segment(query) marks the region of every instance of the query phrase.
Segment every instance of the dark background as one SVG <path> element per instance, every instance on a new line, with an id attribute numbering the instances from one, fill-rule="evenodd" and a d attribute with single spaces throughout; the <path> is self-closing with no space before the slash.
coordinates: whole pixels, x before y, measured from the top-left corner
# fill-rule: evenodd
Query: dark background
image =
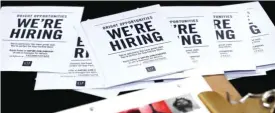
<path id="1" fill-rule="evenodd" d="M 1 72 L 2 76 L 1 83 L 2 95 L 1 93 L 2 113 L 14 113 L 18 112 L 23 113 L 49 113 L 58 111 L 77 106 L 96 101 L 103 99 L 103 98 L 98 97 L 77 92 L 70 90 L 39 91 L 33 91 L 34 87 L 36 74 L 35 72 Z M 157 4 L 164 6 L 188 6 L 193 5 L 212 6 L 228 5 L 230 4 L 243 3 L 245 2 L 236 1 L 232 2 L 210 1 L 205 2 L 199 1 L 157 1 L 126 1 L 122 2 L 106 1 L 97 2 L 93 1 L 62 1 L 58 2 L 48 1 L 43 2 L 41 1 L 3 1 L 0 6 L 85 6 L 84 13 L 82 18 L 83 22 L 85 20 L 117 13 L 124 11 L 146 6 Z M 230 81 L 234 86 L 238 90 L 242 96 L 250 92 L 255 93 L 260 93 L 267 90 L 275 88 L 275 70 L 273 71 L 269 71 L 266 76 L 261 76 L 245 78 L 242 78 Z M 270 17 L 274 23 L 275 19 L 275 15 L 273 7 L 275 6 L 275 2 L 268 1 L 262 2 L 261 0 L 261 4 Z M 124 92 L 120 94 L 124 94 L 128 92 Z M 274 50 L 275 53 L 275 47 Z"/>

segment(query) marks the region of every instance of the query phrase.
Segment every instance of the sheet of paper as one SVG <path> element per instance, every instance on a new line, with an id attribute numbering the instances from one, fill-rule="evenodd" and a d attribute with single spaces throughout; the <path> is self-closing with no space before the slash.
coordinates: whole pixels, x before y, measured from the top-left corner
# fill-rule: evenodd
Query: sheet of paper
<path id="1" fill-rule="evenodd" d="M 275 64 L 269 64 L 271 65 L 257 66 L 257 67 L 256 71 L 243 71 L 229 72 L 225 72 L 226 77 L 230 80 L 239 78 L 243 77 L 258 76 L 266 75 L 266 72 L 269 71 L 274 70 L 275 68 Z"/>
<path id="2" fill-rule="evenodd" d="M 266 72 L 264 71 L 257 71 L 259 70 L 256 71 L 252 72 L 254 71 L 248 72 L 234 73 L 226 72 L 225 75 L 226 76 L 228 80 L 230 80 L 246 77 L 257 76 L 261 76 L 266 75 Z"/>
<path id="3" fill-rule="evenodd" d="M 96 102 L 72 108 L 58 112 L 56 113 L 73 113 L 77 112 L 86 113 L 124 113 L 128 111 L 136 111 L 142 113 L 148 113 L 154 109 L 160 112 L 171 112 L 175 113 L 179 112 L 198 113 L 210 113 L 198 97 L 198 94 L 204 91 L 211 91 L 211 89 L 206 82 L 202 77 L 191 77 L 183 80 L 166 84 L 131 93 L 119 96 L 115 98 L 106 99 L 101 101 Z M 184 105 L 189 107 L 182 107 L 183 103 L 184 100 Z"/>
<path id="4" fill-rule="evenodd" d="M 269 64 L 271 65 L 258 66 L 257 69 L 258 70 L 266 72 L 266 71 L 270 71 L 275 69 L 275 64 Z"/>
<path id="5" fill-rule="evenodd" d="M 250 2 L 248 3 L 229 5 L 229 6 L 235 9 L 237 9 L 241 11 L 245 11 L 248 22 L 249 35 L 250 35 L 252 41 L 252 45 L 254 52 L 255 56 L 255 60 L 258 72 L 262 72 L 263 73 L 255 74 L 249 74 L 247 75 L 241 74 L 246 77 L 248 76 L 265 75 L 264 73 L 267 71 L 275 69 L 274 61 L 275 57 L 275 52 L 274 54 L 272 47 L 274 49 L 275 45 L 270 42 L 274 42 L 275 31 L 274 25 L 264 10 L 259 2 Z M 232 78 L 234 79 L 240 77 L 240 75 L 234 75 Z"/>
<path id="6" fill-rule="evenodd" d="M 70 50 L 74 52 L 74 55 L 70 55 L 70 59 L 71 57 L 70 64 L 66 66 L 69 67 L 68 72 L 69 73 L 52 73 L 38 72 L 37 75 L 36 81 L 35 90 L 39 90 L 60 89 L 86 89 L 98 87 L 103 87 L 104 83 L 104 77 L 97 73 L 97 72 L 93 64 L 94 60 L 90 58 L 92 57 L 90 56 L 94 55 L 87 51 L 87 48 L 89 48 L 88 43 L 86 36 L 85 38 L 85 33 L 83 32 L 81 27 L 80 24 L 76 24 L 74 28 L 79 35 L 79 37 L 75 38 L 75 44 L 70 46 L 72 46 L 76 47 Z"/>
<path id="7" fill-rule="evenodd" d="M 20 6 L 18 7 L 1 7 L 1 27 L 0 25 L 1 34 L 0 35 L 3 46 L 2 44 L 2 71 L 28 71 L 51 72 L 67 72 L 70 59 L 71 58 L 66 56 L 71 56 L 74 54 L 73 51 L 67 51 L 66 49 L 70 50 L 74 48 L 72 45 L 74 45 L 76 36 L 72 24 L 80 22 L 82 17 L 83 7 L 67 7 L 45 6 L 28 6 L 24 7 Z"/>
<path id="8" fill-rule="evenodd" d="M 173 30 L 169 23 L 161 13 L 159 13 L 160 7 L 159 5 L 154 5 L 146 7 L 111 15 L 82 22 L 82 25 L 87 36 L 98 63 L 94 63 L 97 71 L 104 74 L 105 82 L 105 88 L 118 85 L 153 77 L 161 76 L 193 68 L 193 64 L 185 51 L 174 51 L 181 47 L 180 43 L 177 38 L 176 31 Z"/>
<path id="9" fill-rule="evenodd" d="M 233 73 L 229 73 L 225 74 L 228 79 L 231 80 L 243 77 L 255 76 L 259 76 L 266 75 L 266 72 L 269 71 L 274 70 L 275 68 L 275 64 L 269 64 L 271 65 L 257 66 L 256 72 L 254 71 L 246 71 L 248 72 L 252 72 L 250 73 L 239 73 L 237 72 Z"/>
<path id="10" fill-rule="evenodd" d="M 247 29 L 248 25 L 247 24 L 248 22 L 245 11 L 241 11 L 237 9 L 232 6 L 223 6 L 219 7 L 216 7 L 214 11 L 213 12 L 214 26 L 220 54 L 222 63 L 225 65 L 225 71 L 249 70 L 255 70 L 256 66 L 254 60 L 254 56 L 252 48 L 252 43 L 249 34 L 249 29 Z"/>
<path id="11" fill-rule="evenodd" d="M 152 87 L 158 85 L 160 85 L 176 81 L 181 79 L 167 79 L 169 80 L 157 81 L 139 81 L 131 83 L 121 85 L 113 87 L 108 88 L 96 89 L 89 89 L 75 90 L 84 93 L 101 97 L 106 98 L 112 98 L 118 96 L 118 95 L 120 92 L 136 90 L 144 89 Z"/>
<path id="12" fill-rule="evenodd" d="M 273 64 L 275 63 L 275 51 L 274 53 L 275 44 L 272 42 L 275 42 L 275 29 L 274 25 L 265 11 L 259 2 L 251 2 L 247 3 L 237 4 L 227 6 L 229 7 L 240 10 L 241 11 L 245 11 L 245 15 L 247 20 L 249 21 L 245 22 L 242 22 L 250 25 L 246 28 L 249 29 L 249 36 L 251 41 L 252 39 L 252 45 L 254 52 L 255 56 L 255 60 L 254 61 L 256 64 L 256 66 L 260 66 L 264 65 Z"/>
<path id="13" fill-rule="evenodd" d="M 194 64 L 196 64 L 196 67 L 197 68 L 185 71 L 184 74 L 178 74 L 173 76 L 170 75 L 151 79 L 151 80 L 172 78 L 185 77 L 188 75 L 192 75 L 192 73 L 202 75 L 209 75 L 222 74 L 224 73 L 219 52 L 218 51 L 218 45 L 216 41 L 214 28 L 213 23 L 212 14 L 212 10 L 208 10 L 205 8 L 196 7 L 176 6 L 171 6 L 167 7 L 162 7 L 163 14 L 165 15 L 167 19 L 177 32 L 178 37 L 178 41 L 181 42 L 182 48 L 178 48 L 178 51 L 186 51 L 191 58 Z M 190 73 L 186 75 L 185 73 Z M 182 75 L 178 77 L 177 75 Z"/>
<path id="14" fill-rule="evenodd" d="M 244 77 L 257 76 L 261 76 L 266 75 L 266 71 L 257 70 L 255 71 L 243 71 L 229 72 L 225 72 L 225 74 L 224 75 L 228 78 L 226 79 L 230 80 L 236 79 Z"/>

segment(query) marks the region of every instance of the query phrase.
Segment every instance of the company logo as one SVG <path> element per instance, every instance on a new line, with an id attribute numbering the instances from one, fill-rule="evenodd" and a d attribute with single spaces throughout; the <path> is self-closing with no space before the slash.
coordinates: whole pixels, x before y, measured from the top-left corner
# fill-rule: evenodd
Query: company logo
<path id="1" fill-rule="evenodd" d="M 153 66 L 149 66 L 151 67 L 146 67 L 147 72 L 151 72 L 156 71 L 156 68 Z"/>
<path id="2" fill-rule="evenodd" d="M 76 81 L 76 86 L 85 86 L 85 81 Z"/>
<path id="3" fill-rule="evenodd" d="M 31 66 L 32 65 L 32 61 L 23 61 L 22 67 L 23 66 Z"/>

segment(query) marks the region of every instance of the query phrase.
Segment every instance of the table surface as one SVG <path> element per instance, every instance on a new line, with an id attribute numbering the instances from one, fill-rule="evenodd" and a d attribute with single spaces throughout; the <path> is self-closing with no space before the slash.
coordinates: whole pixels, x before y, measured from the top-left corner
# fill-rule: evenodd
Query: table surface
<path id="1" fill-rule="evenodd" d="M 1 72 L 1 100 L 2 106 L 1 111 L 4 113 L 13 113 L 17 112 L 26 113 L 50 113 L 73 107 L 97 101 L 104 99 L 99 97 L 98 97 L 73 91 L 74 90 L 63 90 L 41 91 L 35 91 L 33 90 L 35 82 L 36 72 Z M 194 1 L 190 2 L 176 1 L 171 2 L 169 1 L 153 1 L 147 2 L 143 1 L 131 2 L 101 2 L 83 1 L 79 2 L 75 1 L 69 1 L 71 2 L 64 1 L 52 2 L 54 1 L 36 2 L 26 2 L 22 1 L 18 2 L 10 1 L 3 1 L 0 6 L 36 6 L 47 5 L 54 6 L 52 5 L 61 6 L 85 6 L 83 17 L 82 21 L 89 19 L 112 14 L 124 11 L 133 9 L 138 7 L 142 7 L 155 4 L 159 4 L 163 6 L 174 6 L 176 5 L 185 6 L 192 5 L 190 6 L 201 5 L 214 6 L 234 4 L 235 3 L 242 3 L 244 2 L 233 1 L 229 2 L 209 1 L 210 2 L 204 1 Z M 275 71 L 267 72 L 267 76 L 263 76 L 244 78 L 228 81 L 226 79 L 223 75 L 211 76 L 205 76 L 205 80 L 208 82 L 212 89 L 218 92 L 225 97 L 225 92 L 229 92 L 229 93 L 233 99 L 238 99 L 242 96 L 249 92 L 258 93 L 271 89 L 275 88 L 275 75 L 274 77 Z M 275 6 L 275 2 L 260 2 L 272 20 L 275 20 L 275 15 L 273 11 L 273 7 Z M 124 94 L 128 92 L 124 92 L 120 94 Z"/>

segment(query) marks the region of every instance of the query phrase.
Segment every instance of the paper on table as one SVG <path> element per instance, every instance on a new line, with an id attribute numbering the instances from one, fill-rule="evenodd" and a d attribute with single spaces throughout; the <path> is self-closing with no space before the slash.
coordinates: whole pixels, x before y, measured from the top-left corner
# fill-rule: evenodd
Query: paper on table
<path id="1" fill-rule="evenodd" d="M 246 28 L 250 30 L 249 34 L 251 38 L 252 42 L 252 46 L 254 51 L 255 57 L 254 61 L 255 61 L 257 67 L 257 71 L 262 73 L 256 75 L 266 75 L 264 73 L 275 68 L 274 61 L 275 63 L 275 53 L 274 53 L 272 48 L 274 48 L 275 46 L 272 42 L 274 42 L 275 30 L 274 26 L 272 22 L 265 11 L 264 10 L 259 2 L 251 2 L 247 3 L 230 5 L 229 6 L 235 9 L 237 9 L 241 11 L 246 11 L 246 14 L 248 22 L 247 24 L 250 25 Z M 246 75 L 242 75 L 245 76 L 256 76 L 252 74 L 248 75 L 250 74 Z M 238 75 L 237 78 L 239 77 Z"/>
<path id="2" fill-rule="evenodd" d="M 255 76 L 266 75 L 266 71 L 257 70 L 255 71 L 243 71 L 229 72 L 225 72 L 225 74 L 224 75 L 228 78 L 226 79 L 231 80 L 236 79 L 244 77 Z"/>
<path id="3" fill-rule="evenodd" d="M 269 64 L 271 65 L 257 66 L 257 67 L 256 71 L 241 71 L 237 72 L 239 71 L 235 72 L 225 72 L 226 77 L 230 80 L 239 78 L 243 77 L 256 76 L 266 75 L 266 72 L 269 71 L 274 70 L 275 68 L 275 64 Z"/>
<path id="4" fill-rule="evenodd" d="M 159 13 L 160 5 L 148 6 L 150 7 L 141 8 L 121 13 L 103 17 L 82 22 L 82 25 L 87 36 L 98 63 L 94 63 L 95 66 L 98 72 L 103 73 L 105 78 L 105 86 L 104 88 L 118 85 L 153 77 L 161 76 L 193 68 L 191 60 L 184 51 L 174 51 L 180 48 L 180 43 L 177 38 L 176 33 L 165 19 L 161 13 Z"/>
<path id="5" fill-rule="evenodd" d="M 161 85 L 143 90 L 123 95 L 113 98 L 107 99 L 100 101 L 84 105 L 57 112 L 58 113 L 74 113 L 78 112 L 85 113 L 124 113 L 121 111 L 125 111 L 129 109 L 136 110 L 142 113 L 147 113 L 149 108 L 151 112 L 150 105 L 151 105 L 157 110 L 163 112 L 171 112 L 175 113 L 180 111 L 177 110 L 178 106 L 173 107 L 172 104 L 179 101 L 176 100 L 187 101 L 191 101 L 193 106 L 189 109 L 189 113 L 210 113 L 198 97 L 198 94 L 204 91 L 211 91 L 211 89 L 204 79 L 201 77 L 191 77 L 189 78 L 170 83 Z M 156 106 L 156 105 L 163 106 L 160 108 Z M 143 110 L 147 108 L 147 110 Z"/>
<path id="6" fill-rule="evenodd" d="M 246 16 L 245 11 L 241 11 L 237 9 L 236 9 L 232 6 L 222 6 L 220 7 L 216 7 L 214 12 L 213 10 L 214 25 L 219 49 L 219 50 L 222 60 L 221 60 L 225 67 L 225 71 L 249 70 L 255 70 L 256 66 L 254 62 L 254 56 L 252 48 L 252 44 L 249 35 L 249 31 L 247 23 L 248 22 Z"/>
<path id="7" fill-rule="evenodd" d="M 65 48 L 69 50 L 74 49 L 70 45 L 74 44 L 76 36 L 72 24 L 80 22 L 82 17 L 83 7 L 67 7 L 45 6 L 29 6 L 23 7 L 1 7 L 1 24 L 0 29 L 1 33 L 0 35 L 2 43 L 2 64 L 1 71 L 28 71 L 51 72 L 67 72 L 70 59 L 71 58 L 66 56 L 71 56 L 74 54 L 73 51 L 67 51 L 63 49 Z"/>
<path id="8" fill-rule="evenodd" d="M 250 25 L 246 28 L 249 29 L 249 35 L 251 41 L 252 39 L 252 46 L 254 51 L 255 57 L 254 61 L 256 64 L 256 66 L 260 66 L 264 65 L 273 64 L 275 63 L 275 51 L 274 53 L 275 44 L 272 42 L 275 42 L 275 29 L 274 25 L 265 11 L 259 2 L 248 2 L 250 3 L 246 3 L 231 5 L 227 6 L 229 7 L 240 10 L 241 11 L 245 11 L 246 13 L 245 12 L 246 19 L 249 21 L 242 23 L 247 23 L 245 24 Z"/>
<path id="9" fill-rule="evenodd" d="M 68 72 L 69 73 L 50 73 L 38 72 L 37 75 L 36 81 L 35 90 L 59 89 L 87 89 L 97 87 L 102 87 L 104 82 L 104 77 L 97 73 L 97 72 L 93 64 L 95 60 L 91 59 L 92 54 L 88 51 L 89 45 L 86 37 L 84 32 L 83 32 L 81 27 L 80 24 L 76 24 L 78 25 L 75 25 L 76 31 L 79 36 L 78 38 L 75 38 L 75 42 L 72 46 L 76 48 L 71 49 L 75 54 L 70 56 L 71 60 L 69 65 L 66 66 L 69 67 Z"/>
<path id="10" fill-rule="evenodd" d="M 150 81 L 139 81 L 131 83 L 129 83 L 113 87 L 109 88 L 95 89 L 90 89 L 74 90 L 77 91 L 88 94 L 93 95 L 94 95 L 105 98 L 110 98 L 118 96 L 118 95 L 120 92 L 136 90 L 144 89 L 158 85 L 162 85 L 163 84 L 172 82 L 177 80 L 181 80 L 179 79 L 169 79 L 171 80 L 167 79 L 169 80 L 158 81 L 160 82 Z"/>
<path id="11" fill-rule="evenodd" d="M 177 51 L 186 51 L 191 58 L 194 64 L 196 64 L 196 68 L 191 70 L 187 70 L 180 76 L 176 75 L 171 75 L 150 79 L 152 80 L 161 79 L 176 78 L 185 77 L 188 75 L 192 75 L 192 73 L 202 75 L 209 75 L 222 74 L 224 73 L 223 69 L 223 65 L 221 64 L 221 60 L 220 55 L 218 52 L 218 45 L 216 41 L 216 35 L 214 29 L 213 23 L 212 14 L 211 10 L 207 8 L 194 7 L 178 6 L 171 6 L 167 7 L 161 7 L 163 13 L 167 18 L 167 19 L 177 32 L 179 39 L 178 41 L 181 42 L 182 48 L 178 48 Z M 190 74 L 184 74 L 188 72 Z"/>
<path id="12" fill-rule="evenodd" d="M 258 65 L 257 70 L 263 71 L 267 72 L 265 71 L 270 71 L 275 69 L 275 64 L 268 64 L 270 65 L 259 66 Z"/>

